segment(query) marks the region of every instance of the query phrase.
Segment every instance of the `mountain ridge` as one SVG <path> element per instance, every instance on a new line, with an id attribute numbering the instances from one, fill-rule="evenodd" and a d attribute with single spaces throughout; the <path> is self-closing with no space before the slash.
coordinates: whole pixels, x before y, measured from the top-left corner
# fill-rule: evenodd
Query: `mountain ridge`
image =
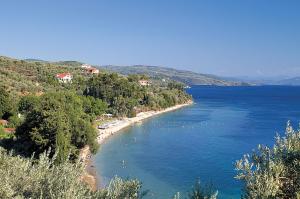
<path id="1" fill-rule="evenodd" d="M 166 78 L 175 80 L 184 83 L 188 85 L 206 85 L 227 86 L 231 86 L 250 85 L 243 82 L 226 80 L 225 78 L 219 77 L 215 75 L 198 73 L 187 70 L 181 70 L 169 67 L 160 66 L 140 65 L 124 66 L 108 65 L 103 66 L 99 66 L 98 68 L 103 69 L 114 72 L 117 72 L 125 75 L 132 74 L 146 74 L 153 78 Z"/>
<path id="2" fill-rule="evenodd" d="M 157 79 L 155 78 L 162 79 L 175 80 L 183 83 L 187 85 L 205 85 L 226 86 L 231 86 L 252 85 L 243 81 L 235 80 L 230 80 L 216 75 L 199 73 L 187 70 L 177 69 L 170 67 L 161 66 L 145 65 L 132 65 L 128 66 L 108 65 L 93 65 L 94 67 L 112 72 L 116 72 L 124 75 L 135 74 L 146 74 L 152 78 Z M 64 66 L 72 66 L 77 67 L 81 66 L 84 62 L 74 61 L 54 61 L 54 62 L 37 59 L 31 59 L 24 59 L 25 61 L 36 62 L 40 62 L 51 63 Z"/>

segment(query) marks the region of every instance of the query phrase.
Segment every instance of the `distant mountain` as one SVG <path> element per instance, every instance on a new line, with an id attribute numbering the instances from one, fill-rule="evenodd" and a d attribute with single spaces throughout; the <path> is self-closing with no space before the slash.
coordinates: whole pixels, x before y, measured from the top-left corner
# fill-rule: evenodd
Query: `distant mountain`
<path id="1" fill-rule="evenodd" d="M 224 78 L 226 79 L 235 81 L 239 81 L 246 82 L 250 84 L 261 85 L 288 85 L 299 86 L 300 84 L 300 77 L 289 77 L 283 76 L 265 77 L 250 77 L 244 76 L 246 77 L 236 77 Z"/>
<path id="2" fill-rule="evenodd" d="M 184 83 L 188 85 L 208 85 L 227 86 L 250 85 L 239 80 L 222 78 L 214 75 L 204 74 L 183 70 L 180 70 L 166 67 L 152 66 L 139 65 L 129 66 L 118 66 L 108 65 L 106 66 L 95 66 L 108 71 L 120 73 L 124 75 L 135 74 L 147 74 L 152 78 L 156 78 L 170 80 L 175 80 Z M 25 61 L 30 62 L 51 63 L 56 65 L 72 67 L 78 67 L 82 65 L 82 62 L 74 61 L 63 61 L 51 62 L 38 59 L 25 59 Z"/>
<path id="3" fill-rule="evenodd" d="M 28 58 L 30 59 L 24 59 L 24 61 L 31 62 L 47 62 L 49 61 L 45 61 L 40 59 Z"/>
<path id="4" fill-rule="evenodd" d="M 179 70 L 171 68 L 155 66 L 136 65 L 132 66 L 117 66 L 109 65 L 107 66 L 101 66 L 100 68 L 110 71 L 117 72 L 125 75 L 132 74 L 146 74 L 153 78 L 170 79 L 182 82 L 188 85 L 211 85 L 224 86 L 228 86 L 249 85 L 239 81 L 232 81 L 223 79 L 223 78 L 212 75 L 196 73 L 194 72 L 183 70 Z"/>
<path id="5" fill-rule="evenodd" d="M 272 84 L 283 85 L 288 85 L 299 86 L 300 84 L 300 77 L 292 77 L 294 78 L 289 78 L 277 81 L 276 81 Z"/>

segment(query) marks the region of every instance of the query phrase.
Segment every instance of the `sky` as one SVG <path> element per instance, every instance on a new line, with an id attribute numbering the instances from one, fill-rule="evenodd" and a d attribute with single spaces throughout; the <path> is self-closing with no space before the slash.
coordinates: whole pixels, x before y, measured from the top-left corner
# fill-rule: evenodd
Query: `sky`
<path id="1" fill-rule="evenodd" d="M 260 77 L 283 76 L 300 76 L 300 0 L 168 0 L 35 0 L 0 0 L 1 9 L 0 14 L 0 55 L 18 58 L 34 58 L 53 61 L 62 60 L 75 60 L 98 65 L 134 65 L 138 64 L 162 66 L 224 76 L 243 76 Z"/>

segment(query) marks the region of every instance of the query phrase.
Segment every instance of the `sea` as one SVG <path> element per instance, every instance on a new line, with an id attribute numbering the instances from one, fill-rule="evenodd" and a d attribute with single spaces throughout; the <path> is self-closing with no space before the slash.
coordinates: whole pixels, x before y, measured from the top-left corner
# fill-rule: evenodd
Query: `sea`
<path id="1" fill-rule="evenodd" d="M 275 134 L 284 135 L 287 122 L 291 122 L 295 129 L 298 129 L 300 120 L 300 87 L 284 86 L 260 86 L 226 87 L 204 86 L 194 86 L 186 91 L 193 96 L 194 104 L 175 111 L 156 116 L 125 129 L 108 139 L 102 144 L 98 153 L 92 158 L 100 181 L 100 186 L 107 186 L 110 180 L 116 176 L 126 179 L 139 179 L 142 183 L 142 190 L 148 192 L 145 199 L 171 199 L 177 192 L 184 199 L 198 181 L 201 185 L 212 186 L 214 190 L 218 191 L 218 199 L 232 199 L 241 198 L 243 183 L 235 179 L 237 172 L 234 165 L 237 160 L 242 158 L 243 154 L 250 153 L 260 144 L 273 146 Z"/>

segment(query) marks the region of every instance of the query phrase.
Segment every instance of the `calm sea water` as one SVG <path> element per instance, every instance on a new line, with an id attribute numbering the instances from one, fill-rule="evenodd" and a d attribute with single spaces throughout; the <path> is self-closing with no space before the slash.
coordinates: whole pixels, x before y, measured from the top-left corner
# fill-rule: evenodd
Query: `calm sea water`
<path id="1" fill-rule="evenodd" d="M 204 183 L 212 183 L 219 192 L 219 198 L 239 198 L 242 185 L 235 179 L 234 162 L 244 154 L 250 152 L 259 144 L 273 145 L 276 131 L 283 135 L 286 123 L 289 119 L 297 127 L 300 120 L 300 87 L 269 86 L 261 87 L 202 87 L 198 86 L 187 90 L 193 97 L 196 104 L 179 110 L 154 117 L 124 130 L 119 134 L 110 138 L 102 146 L 99 153 L 94 158 L 94 162 L 103 187 L 110 179 L 116 175 L 127 178 L 137 178 L 142 181 L 144 190 L 150 190 L 147 198 L 164 199 L 172 198 L 175 193 L 180 191 L 182 196 L 186 195 L 197 179 Z"/>

